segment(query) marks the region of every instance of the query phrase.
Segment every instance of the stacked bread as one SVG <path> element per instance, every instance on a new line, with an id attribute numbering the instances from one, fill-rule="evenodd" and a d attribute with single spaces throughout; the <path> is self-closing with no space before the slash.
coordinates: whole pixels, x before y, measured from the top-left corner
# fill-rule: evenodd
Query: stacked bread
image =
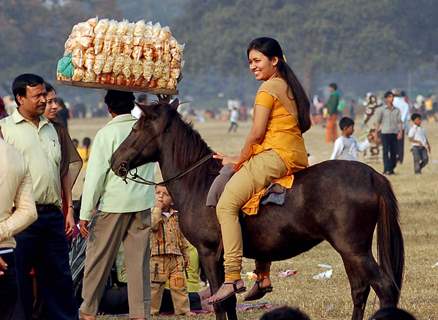
<path id="1" fill-rule="evenodd" d="M 183 48 L 172 35 L 169 28 L 141 20 L 135 23 L 131 23 L 126 20 L 119 22 L 113 20 L 93 18 L 83 22 L 76 24 L 66 42 L 64 56 L 58 63 L 57 76 L 59 80 L 130 87 L 174 90 L 181 75 Z"/>

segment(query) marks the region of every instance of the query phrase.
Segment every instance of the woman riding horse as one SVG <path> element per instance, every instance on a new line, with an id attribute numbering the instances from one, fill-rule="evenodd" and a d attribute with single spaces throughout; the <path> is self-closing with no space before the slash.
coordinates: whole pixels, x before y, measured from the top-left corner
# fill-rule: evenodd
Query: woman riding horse
<path id="1" fill-rule="evenodd" d="M 292 186 L 292 174 L 307 167 L 308 163 L 307 155 L 302 134 L 310 128 L 309 107 L 310 103 L 300 83 L 294 73 L 285 60 L 282 49 L 275 39 L 264 37 L 251 41 L 247 50 L 250 71 L 254 73 L 256 80 L 263 81 L 255 97 L 253 124 L 239 157 L 231 157 L 218 154 L 214 156 L 222 161 L 224 165 L 233 164 L 235 172 L 227 184 L 219 200 L 216 210 L 221 229 L 224 252 L 225 281 L 218 291 L 209 299 L 209 303 L 218 303 L 237 293 L 245 291 L 245 286 L 241 276 L 243 248 L 241 227 L 239 221 L 239 213 L 243 205 L 252 205 L 248 201 L 257 193 L 261 191 L 274 181 L 287 188 Z M 263 297 L 265 293 L 272 291 L 271 281 L 269 277 L 270 261 L 256 261 L 256 267 L 257 281 L 244 300 L 254 300 Z M 254 203 L 255 212 L 259 203 Z"/>

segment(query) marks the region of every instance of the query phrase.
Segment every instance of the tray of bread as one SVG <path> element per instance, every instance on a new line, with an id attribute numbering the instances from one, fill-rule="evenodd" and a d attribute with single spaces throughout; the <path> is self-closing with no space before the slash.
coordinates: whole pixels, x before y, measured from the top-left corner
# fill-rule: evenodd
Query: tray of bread
<path id="1" fill-rule="evenodd" d="M 109 89 L 146 92 L 157 94 L 177 95 L 177 84 L 182 77 L 181 70 L 184 63 L 183 58 L 184 45 L 179 44 L 168 27 L 163 27 L 158 23 L 154 24 L 141 20 L 133 23 L 126 20 L 120 21 L 105 19 L 93 18 L 75 25 L 65 44 L 65 51 L 63 57 L 58 61 L 57 70 L 57 79 L 61 84 L 90 88 Z"/>

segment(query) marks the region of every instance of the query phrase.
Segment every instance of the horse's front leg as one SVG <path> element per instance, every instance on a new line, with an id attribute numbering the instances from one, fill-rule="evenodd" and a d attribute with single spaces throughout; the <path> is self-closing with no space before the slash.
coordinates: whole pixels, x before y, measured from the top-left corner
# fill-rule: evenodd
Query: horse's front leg
<path id="1" fill-rule="evenodd" d="M 205 255 L 200 253 L 200 259 L 209 282 L 211 294 L 213 294 L 217 291 L 224 281 L 224 272 L 223 268 L 222 261 L 217 261 L 216 253 L 210 251 Z M 236 307 L 236 297 L 234 296 L 225 301 L 214 306 L 216 316 L 216 320 L 226 320 L 228 315 L 228 320 L 237 320 Z"/>

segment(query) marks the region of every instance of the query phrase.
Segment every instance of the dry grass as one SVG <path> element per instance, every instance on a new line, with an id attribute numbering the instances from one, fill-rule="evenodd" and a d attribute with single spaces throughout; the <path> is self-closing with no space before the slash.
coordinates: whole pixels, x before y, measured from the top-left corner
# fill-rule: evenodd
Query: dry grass
<path id="1" fill-rule="evenodd" d="M 406 262 L 405 274 L 400 306 L 412 312 L 420 319 L 438 319 L 438 268 L 430 267 L 438 261 L 437 245 L 438 241 L 438 189 L 436 185 L 438 169 L 438 126 L 434 124 L 426 125 L 432 145 L 431 162 L 421 176 L 414 176 L 413 171 L 412 156 L 408 150 L 410 146 L 406 145 L 405 163 L 396 168 L 397 175 L 390 177 L 400 205 L 402 230 L 405 238 Z M 340 257 L 326 242 L 310 251 L 290 260 L 274 263 L 272 268 L 274 292 L 266 297 L 265 301 L 278 305 L 286 304 L 299 307 L 310 315 L 312 319 L 347 319 L 351 317 L 352 307 L 349 284 Z M 242 124 L 237 134 L 226 134 L 227 123 L 217 122 L 208 122 L 194 125 L 213 149 L 226 153 L 236 153 L 243 144 L 243 140 L 250 124 Z M 324 133 L 322 127 L 313 127 L 305 136 L 308 151 L 319 161 L 327 160 L 331 151 L 331 146 L 324 144 Z M 93 137 L 97 129 L 105 123 L 106 120 L 75 120 L 71 122 L 71 136 L 81 139 L 85 136 Z M 317 263 L 327 263 L 332 265 L 334 269 L 333 277 L 328 280 L 313 280 L 311 276 L 321 271 Z M 369 297 L 366 313 L 367 318 L 379 307 L 373 291 Z M 298 269 L 298 275 L 284 279 L 277 277 L 278 272 L 287 269 Z M 261 312 L 239 313 L 240 319 L 259 319 Z M 244 265 L 245 271 L 251 271 L 253 267 L 252 261 L 248 260 Z M 191 318 L 200 319 L 214 319 L 213 314 Z M 382 171 L 382 164 L 372 163 L 377 170 Z M 80 186 L 74 191 L 77 196 L 80 191 Z M 123 318 L 105 317 L 104 319 L 121 319 Z"/>

